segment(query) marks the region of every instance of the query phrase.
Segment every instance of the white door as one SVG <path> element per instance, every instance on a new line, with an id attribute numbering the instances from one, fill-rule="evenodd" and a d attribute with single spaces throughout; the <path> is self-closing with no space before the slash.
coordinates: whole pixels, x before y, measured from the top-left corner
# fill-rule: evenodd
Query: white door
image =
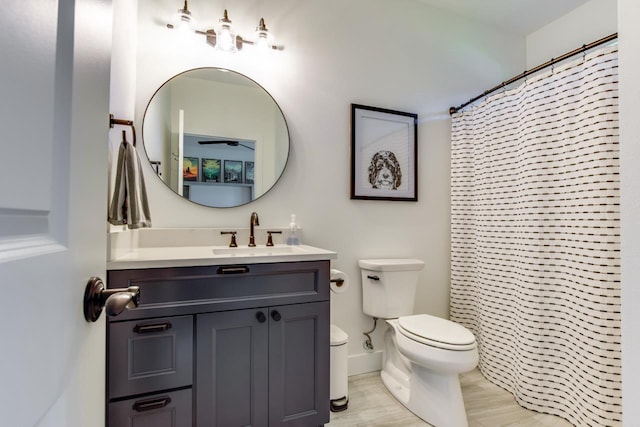
<path id="1" fill-rule="evenodd" d="M 88 427 L 104 425 L 105 314 L 97 323 L 89 324 L 83 319 L 82 300 L 85 285 L 90 276 L 104 277 L 106 257 L 106 209 L 109 73 L 111 46 L 111 0 L 3 0 L 0 15 L 0 53 L 3 59 L 0 68 L 0 139 L 1 143 L 0 200 L 0 426 Z"/>
<path id="2" fill-rule="evenodd" d="M 183 186 L 184 148 L 184 110 L 178 110 L 178 128 L 177 133 L 172 131 L 172 146 L 171 151 L 172 159 L 170 185 L 171 187 L 178 195 L 183 195 Z"/>

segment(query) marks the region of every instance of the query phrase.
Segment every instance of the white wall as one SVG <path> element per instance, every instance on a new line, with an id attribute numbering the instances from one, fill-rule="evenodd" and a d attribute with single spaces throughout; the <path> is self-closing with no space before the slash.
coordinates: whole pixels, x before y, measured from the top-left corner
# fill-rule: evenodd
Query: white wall
<path id="1" fill-rule="evenodd" d="M 526 41 L 527 56 L 526 68 L 530 69 L 551 59 L 559 56 L 576 48 L 609 35 L 617 31 L 617 5 L 615 0 L 591 0 L 580 7 L 527 36 Z"/>
<path id="2" fill-rule="evenodd" d="M 621 185 L 621 202 L 622 220 L 621 224 L 622 286 L 622 325 L 623 347 L 622 359 L 623 373 L 623 425 L 630 426 L 637 424 L 640 416 L 640 372 L 638 361 L 640 357 L 640 309 L 640 265 L 638 261 L 640 257 L 640 221 L 640 173 L 637 166 L 640 162 L 640 145 L 637 140 L 640 133 L 640 122 L 637 117 L 640 110 L 640 83 L 638 79 L 640 72 L 640 28 L 637 24 L 640 20 L 640 3 L 636 0 L 618 0 L 619 20 L 620 58 L 619 62 L 620 92 Z"/>
<path id="3" fill-rule="evenodd" d="M 193 0 L 188 3 L 202 30 L 215 25 L 225 6 L 239 33 L 248 36 L 262 16 L 285 49 L 275 53 L 270 61 L 261 61 L 245 52 L 231 56 L 217 53 L 196 36 L 191 44 L 181 45 L 176 34 L 164 26 L 180 3 L 173 0 L 139 0 L 136 124 L 142 125 L 144 108 L 156 89 L 170 77 L 189 68 L 208 66 L 226 67 L 242 73 L 258 82 L 277 100 L 288 122 L 292 147 L 287 167 L 276 188 L 249 205 L 230 209 L 209 209 L 181 200 L 152 175 L 151 169 L 145 164 L 153 227 L 247 227 L 251 211 L 259 212 L 261 227 L 286 226 L 290 213 L 296 213 L 307 243 L 336 251 L 339 257 L 331 266 L 344 270 L 352 278 L 349 291 L 332 299 L 332 319 L 350 335 L 349 352 L 355 362 L 364 358 L 362 331 L 370 329 L 371 319 L 362 314 L 358 259 L 370 257 L 416 257 L 426 260 L 426 267 L 420 277 L 416 306 L 419 311 L 447 317 L 449 290 L 449 126 L 448 107 L 462 103 L 484 89 L 521 71 L 525 62 L 525 40 L 411 0 L 304 0 L 274 0 L 267 2 L 252 0 Z M 417 113 L 419 117 L 419 202 L 358 201 L 349 199 L 350 171 L 350 102 Z M 374 337 L 375 347 L 381 349 L 381 326 Z M 362 369 L 352 363 L 352 373 Z"/>

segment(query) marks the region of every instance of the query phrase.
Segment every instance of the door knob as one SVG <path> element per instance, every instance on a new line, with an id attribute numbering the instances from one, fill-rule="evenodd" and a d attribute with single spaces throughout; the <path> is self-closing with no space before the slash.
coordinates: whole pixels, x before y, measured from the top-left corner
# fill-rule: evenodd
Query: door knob
<path id="1" fill-rule="evenodd" d="M 91 277 L 86 285 L 85 290 L 83 305 L 85 319 L 89 322 L 95 322 L 99 317 L 104 307 L 108 316 L 116 316 L 126 309 L 136 308 L 139 305 L 140 293 L 138 286 L 131 286 L 127 288 L 113 289 L 106 289 L 102 280 L 97 277 Z"/>
<path id="2" fill-rule="evenodd" d="M 280 321 L 282 317 L 280 313 L 277 311 L 275 310 L 271 312 L 271 316 L 274 321 Z"/>
<path id="3" fill-rule="evenodd" d="M 266 315 L 261 311 L 260 311 L 256 313 L 256 319 L 257 319 L 259 323 L 264 323 L 266 320 Z"/>

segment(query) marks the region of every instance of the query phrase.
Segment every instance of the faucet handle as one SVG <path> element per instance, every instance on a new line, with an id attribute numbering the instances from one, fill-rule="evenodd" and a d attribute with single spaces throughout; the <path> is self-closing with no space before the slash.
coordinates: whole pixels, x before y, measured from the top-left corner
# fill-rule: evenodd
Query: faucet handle
<path id="1" fill-rule="evenodd" d="M 267 241 L 266 246 L 274 246 L 273 240 L 272 237 L 272 233 L 275 234 L 282 234 L 282 231 L 267 231 L 268 236 L 268 240 Z"/>
<path id="2" fill-rule="evenodd" d="M 231 238 L 230 242 L 229 247 L 237 247 L 236 238 L 236 231 L 221 231 L 220 234 L 222 235 L 231 234 Z"/>

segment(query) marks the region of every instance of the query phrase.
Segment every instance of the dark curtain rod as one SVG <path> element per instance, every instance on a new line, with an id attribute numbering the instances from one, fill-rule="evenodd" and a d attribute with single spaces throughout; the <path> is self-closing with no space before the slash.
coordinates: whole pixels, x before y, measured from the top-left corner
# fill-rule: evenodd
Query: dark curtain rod
<path id="1" fill-rule="evenodd" d="M 555 64 L 583 52 L 600 45 L 616 39 L 618 36 L 617 32 L 610 35 L 564 54 L 557 58 L 553 58 L 550 60 L 529 70 L 526 70 L 522 73 L 508 80 L 504 81 L 500 84 L 488 90 L 464 103 L 457 107 L 450 107 L 449 112 L 450 115 L 455 113 L 470 104 L 508 85 Z"/>

